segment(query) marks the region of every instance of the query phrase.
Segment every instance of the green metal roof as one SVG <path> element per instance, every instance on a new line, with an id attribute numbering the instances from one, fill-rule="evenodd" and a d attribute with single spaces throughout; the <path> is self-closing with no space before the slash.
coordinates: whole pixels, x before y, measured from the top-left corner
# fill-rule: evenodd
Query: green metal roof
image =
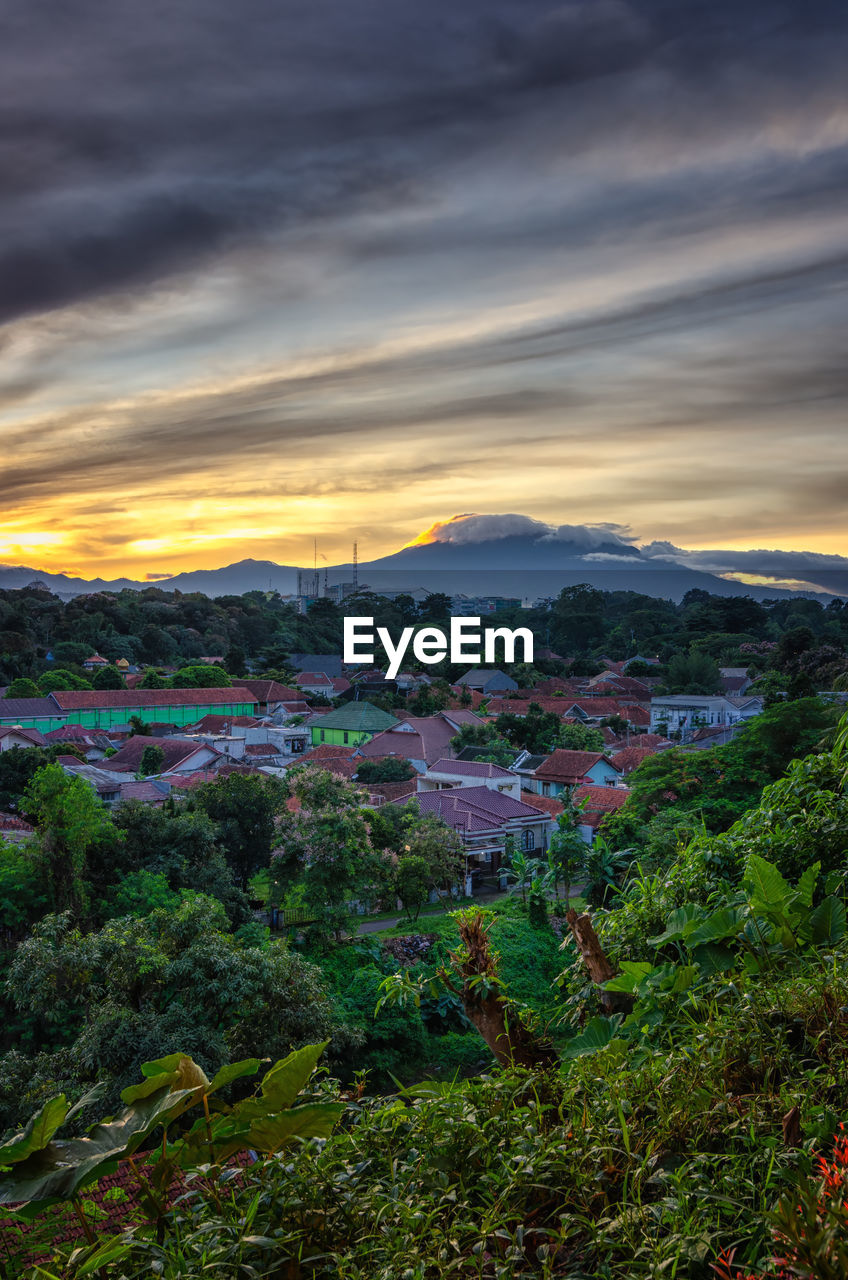
<path id="1" fill-rule="evenodd" d="M 366 701 L 355 700 L 344 704 L 324 714 L 311 717 L 307 724 L 329 729 L 376 733 L 393 727 L 399 723 L 395 717 Z"/>

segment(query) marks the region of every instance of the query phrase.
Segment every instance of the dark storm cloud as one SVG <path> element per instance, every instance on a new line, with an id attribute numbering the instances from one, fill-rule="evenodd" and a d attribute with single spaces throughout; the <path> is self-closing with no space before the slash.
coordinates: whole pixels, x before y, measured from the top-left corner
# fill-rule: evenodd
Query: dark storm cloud
<path id="1" fill-rule="evenodd" d="M 350 0 L 336 3 L 196 0 L 138 7 L 127 0 L 28 5 L 19 2 L 9 16 L 0 53 L 0 190 L 0 320 L 143 286 L 237 248 L 326 224 L 344 252 L 350 215 L 426 205 L 444 168 L 486 153 L 517 131 L 543 152 L 553 143 L 578 156 L 620 126 L 649 136 L 712 137 L 750 117 L 757 129 L 772 111 L 803 114 L 811 100 L 841 94 L 847 20 L 845 7 L 823 0 L 808 4 L 586 0 L 564 4 L 541 0 L 432 0 Z M 820 161 L 814 185 L 836 191 L 845 172 L 842 153 Z M 810 189 L 783 191 L 776 175 L 772 199 L 800 203 L 811 198 Z M 638 228 L 641 194 L 612 202 Z M 528 232 L 518 226 L 490 234 L 520 244 Z M 746 195 L 740 178 L 739 201 L 748 208 L 769 193 Z M 667 200 L 692 200 L 682 188 Z"/>

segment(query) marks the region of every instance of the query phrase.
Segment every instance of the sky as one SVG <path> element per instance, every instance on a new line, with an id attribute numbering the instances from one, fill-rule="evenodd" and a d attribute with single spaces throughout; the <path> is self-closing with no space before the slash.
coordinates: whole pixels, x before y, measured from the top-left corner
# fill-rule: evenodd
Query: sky
<path id="1" fill-rule="evenodd" d="M 518 512 L 552 526 L 611 524 L 642 545 L 670 545 L 715 558 L 714 548 L 848 555 L 848 7 L 840 0 L 462 0 L 153 0 L 142 9 L 126 0 L 8 0 L 0 43 L 0 562 L 96 576 L 156 576 L 250 557 L 297 563 L 346 560 L 356 539 L 361 560 L 391 552 L 459 512 Z"/>

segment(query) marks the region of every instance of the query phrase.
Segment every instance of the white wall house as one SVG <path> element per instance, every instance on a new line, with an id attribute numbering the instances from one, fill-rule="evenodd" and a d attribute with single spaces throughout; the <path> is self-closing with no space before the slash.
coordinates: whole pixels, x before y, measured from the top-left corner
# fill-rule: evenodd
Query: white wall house
<path id="1" fill-rule="evenodd" d="M 442 759 L 435 762 L 417 781 L 418 793 L 460 787 L 477 787 L 484 786 L 489 790 L 512 796 L 516 800 L 521 801 L 521 778 L 508 770 L 491 763 Z"/>
<path id="2" fill-rule="evenodd" d="M 684 737 L 699 728 L 731 726 L 759 715 L 763 709 L 763 699 L 758 696 L 730 697 L 723 695 L 706 696 L 694 695 L 663 695 L 651 698 L 651 732 L 675 733 L 681 732 Z"/>

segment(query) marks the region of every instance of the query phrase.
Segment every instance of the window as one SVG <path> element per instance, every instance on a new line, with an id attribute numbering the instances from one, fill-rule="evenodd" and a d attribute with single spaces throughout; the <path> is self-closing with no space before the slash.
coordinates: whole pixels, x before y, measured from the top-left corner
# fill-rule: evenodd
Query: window
<path id="1" fill-rule="evenodd" d="M 542 785 L 542 790 L 541 794 L 544 796 L 550 796 L 550 784 L 545 781 Z"/>
<path id="2" fill-rule="evenodd" d="M 343 740 L 344 744 L 348 744 L 349 736 L 348 731 L 344 731 L 343 734 Z"/>
<path id="3" fill-rule="evenodd" d="M 321 728 L 320 733 L 320 741 L 323 742 L 325 741 L 325 730 Z"/>
<path id="4" fill-rule="evenodd" d="M 521 846 L 524 851 L 531 851 L 535 849 L 535 833 L 531 830 L 526 830 L 522 832 Z"/>

